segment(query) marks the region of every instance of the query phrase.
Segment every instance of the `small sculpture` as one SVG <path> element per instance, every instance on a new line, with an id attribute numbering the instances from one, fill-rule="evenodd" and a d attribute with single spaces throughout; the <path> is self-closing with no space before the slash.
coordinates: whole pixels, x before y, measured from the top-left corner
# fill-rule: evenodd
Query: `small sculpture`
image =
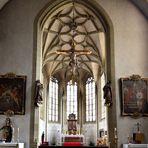
<path id="1" fill-rule="evenodd" d="M 105 105 L 106 106 L 110 107 L 112 104 L 112 96 L 111 83 L 112 82 L 108 81 L 103 88 L 104 93 Z"/>
<path id="2" fill-rule="evenodd" d="M 12 138 L 12 133 L 13 131 L 11 126 L 11 122 L 10 118 L 6 118 L 5 125 L 1 128 L 0 129 L 1 130 L 3 130 L 3 138 L 5 141 L 6 142 L 11 142 Z"/>
<path id="3" fill-rule="evenodd" d="M 144 133 L 140 131 L 140 128 L 141 124 L 139 123 L 136 124 L 137 127 L 137 131 L 133 133 L 133 137 L 134 143 L 141 144 L 141 143 L 144 139 Z"/>

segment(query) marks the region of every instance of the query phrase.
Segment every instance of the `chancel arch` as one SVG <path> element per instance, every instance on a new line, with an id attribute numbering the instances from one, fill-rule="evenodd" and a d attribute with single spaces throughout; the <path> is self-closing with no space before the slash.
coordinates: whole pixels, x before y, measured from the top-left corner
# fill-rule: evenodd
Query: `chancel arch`
<path id="1" fill-rule="evenodd" d="M 99 4 L 90 0 L 55 0 L 48 3 L 42 10 L 37 18 L 36 25 L 37 42 L 36 45 L 37 50 L 36 63 L 36 79 L 41 79 L 44 87 L 43 96 L 44 104 L 35 110 L 35 131 L 34 138 L 39 139 L 44 130 L 46 139 L 51 144 L 61 145 L 63 141 L 61 137 L 68 133 L 68 114 L 75 113 L 77 122 L 76 124 L 77 128 L 76 134 L 83 135 L 83 144 L 88 145 L 92 143 L 96 145 L 97 139 L 100 135 L 100 131 L 102 130 L 106 131 L 109 141 L 112 145 L 115 139 L 111 138 L 115 135 L 112 129 L 116 126 L 116 118 L 114 113 L 115 107 L 110 108 L 104 107 L 103 91 L 103 87 L 107 81 L 111 81 L 114 88 L 114 77 L 113 79 L 114 72 L 113 51 L 113 31 L 112 24 L 107 14 Z"/>

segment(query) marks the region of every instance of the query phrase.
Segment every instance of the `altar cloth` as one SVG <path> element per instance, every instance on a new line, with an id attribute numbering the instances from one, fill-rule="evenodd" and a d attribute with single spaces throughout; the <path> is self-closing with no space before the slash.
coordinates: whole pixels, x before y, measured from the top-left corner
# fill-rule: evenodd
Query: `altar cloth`
<path id="1" fill-rule="evenodd" d="M 63 146 L 82 146 L 81 142 L 65 142 L 64 141 Z"/>

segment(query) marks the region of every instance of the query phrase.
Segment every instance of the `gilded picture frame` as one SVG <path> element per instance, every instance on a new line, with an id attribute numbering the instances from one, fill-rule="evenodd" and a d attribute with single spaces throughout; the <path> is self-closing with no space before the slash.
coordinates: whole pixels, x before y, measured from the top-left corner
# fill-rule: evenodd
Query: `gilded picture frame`
<path id="1" fill-rule="evenodd" d="M 134 116 L 132 117 L 141 116 L 148 116 L 148 79 L 146 78 L 141 78 L 141 76 L 137 75 L 132 75 L 132 76 L 124 78 L 120 78 L 121 90 L 121 114 L 124 116 Z"/>
<path id="2" fill-rule="evenodd" d="M 0 114 L 15 115 L 24 115 L 25 113 L 25 108 L 26 90 L 26 76 L 22 75 L 16 75 L 12 73 L 9 73 L 5 75 L 0 75 Z"/>

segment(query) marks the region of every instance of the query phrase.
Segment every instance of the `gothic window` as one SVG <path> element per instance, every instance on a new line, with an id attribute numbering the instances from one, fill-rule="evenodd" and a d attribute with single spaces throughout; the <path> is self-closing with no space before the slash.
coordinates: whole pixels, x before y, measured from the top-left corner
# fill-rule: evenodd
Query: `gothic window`
<path id="1" fill-rule="evenodd" d="M 77 103 L 78 105 L 77 100 L 77 83 L 76 82 L 72 83 L 72 81 L 69 81 L 67 85 L 67 120 L 70 113 L 71 114 L 72 113 L 76 115 L 76 120 L 77 118 Z"/>
<path id="2" fill-rule="evenodd" d="M 100 103 L 101 105 L 99 109 L 100 115 L 99 125 L 99 129 L 103 130 L 102 129 L 104 130 L 102 131 L 106 131 L 107 129 L 107 121 L 106 114 L 107 114 L 106 110 L 106 106 L 104 105 L 105 101 L 103 95 L 104 95 L 103 88 L 105 85 L 105 76 L 104 72 L 101 76 L 101 89 L 100 94 L 101 92 L 100 96 L 101 95 L 100 99 Z"/>
<path id="3" fill-rule="evenodd" d="M 89 77 L 86 83 L 86 122 L 91 122 L 96 121 L 96 110 L 95 103 L 96 105 L 95 98 L 95 82 L 91 76 L 90 79 Z"/>
<path id="4" fill-rule="evenodd" d="M 48 108 L 49 114 L 48 113 L 49 118 L 49 121 L 57 122 L 58 120 L 58 81 L 54 78 L 50 78 L 49 87 L 49 110 Z"/>
<path id="5" fill-rule="evenodd" d="M 103 73 L 101 77 L 101 118 L 105 118 L 106 116 L 106 109 L 104 105 L 105 101 L 104 102 L 103 92 L 103 88 L 105 85 L 105 74 Z"/>

